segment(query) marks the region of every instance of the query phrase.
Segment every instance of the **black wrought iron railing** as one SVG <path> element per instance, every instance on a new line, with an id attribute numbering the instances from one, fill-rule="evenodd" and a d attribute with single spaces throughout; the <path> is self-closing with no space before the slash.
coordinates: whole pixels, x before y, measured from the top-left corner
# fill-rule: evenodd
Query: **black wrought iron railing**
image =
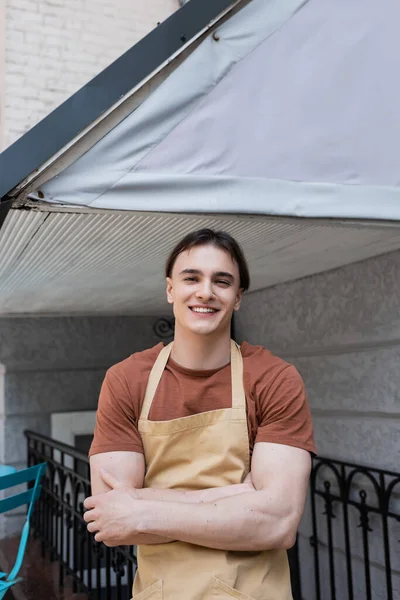
<path id="1" fill-rule="evenodd" d="M 64 587 L 66 578 L 72 578 L 72 588 L 74 593 L 86 593 L 91 600 L 129 600 L 137 564 L 134 547 L 109 548 L 102 544 L 95 542 L 93 535 L 89 534 L 83 517 L 84 511 L 83 500 L 90 495 L 89 464 L 87 456 L 68 445 L 30 431 L 25 431 L 28 447 L 28 466 L 47 461 L 48 468 L 42 484 L 42 492 L 37 504 L 33 519 L 32 526 L 35 537 L 41 541 L 42 556 L 58 562 L 60 590 Z"/>
<path id="2" fill-rule="evenodd" d="M 296 546 L 289 552 L 294 600 L 397 600 L 400 587 L 400 474 L 319 457 L 314 459 L 310 485 L 309 503 Z M 59 564 L 59 584 L 62 589 L 66 576 L 72 578 L 74 592 L 85 592 L 91 600 L 128 600 L 131 596 L 131 590 L 136 569 L 135 547 L 108 548 L 95 542 L 92 535 L 88 533 L 83 516 L 83 499 L 90 495 L 89 464 L 86 455 L 67 445 L 27 430 L 29 466 L 47 460 L 48 468 L 43 484 L 43 492 L 37 504 L 33 525 L 36 537 L 41 541 L 42 553 Z"/>
<path id="3" fill-rule="evenodd" d="M 400 473 L 393 472 L 317 457 L 313 464 L 310 486 L 311 519 L 310 528 L 312 533 L 310 540 L 313 551 L 313 571 L 312 598 L 319 600 L 373 600 L 378 599 L 395 600 L 400 597 Z"/>

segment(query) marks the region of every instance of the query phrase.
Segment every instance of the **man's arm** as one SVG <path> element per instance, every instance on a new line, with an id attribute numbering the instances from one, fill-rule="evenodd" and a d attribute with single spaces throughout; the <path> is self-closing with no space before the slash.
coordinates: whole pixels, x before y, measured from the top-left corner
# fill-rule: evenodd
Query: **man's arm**
<path id="1" fill-rule="evenodd" d="M 129 448 L 141 449 L 141 442 L 139 433 L 137 429 L 137 416 L 133 407 L 132 394 L 124 376 L 124 372 L 120 363 L 108 370 L 102 385 L 98 405 L 93 442 L 91 448 L 90 464 L 92 495 L 100 497 L 109 492 L 111 488 L 101 475 L 103 469 L 109 470 L 128 490 L 130 499 L 136 497 L 134 489 L 142 487 L 145 469 L 144 455 L 139 451 L 134 451 Z M 145 543 L 149 544 L 164 543 L 171 540 L 158 536 L 141 535 L 133 543 Z M 138 389 L 133 391 L 138 394 Z M 104 446 L 108 451 L 103 451 Z"/>
<path id="2" fill-rule="evenodd" d="M 138 452 L 118 451 L 95 454 L 90 457 L 90 465 L 92 496 L 100 495 L 113 489 L 107 484 L 105 479 L 102 475 L 102 471 L 106 470 L 111 473 L 119 481 L 121 485 L 130 490 L 130 494 L 132 498 L 140 498 L 135 492 L 135 488 L 141 488 L 143 484 L 145 468 L 144 456 Z M 152 544 L 167 543 L 172 540 L 161 536 L 149 534 L 138 535 L 136 539 L 128 543 L 137 544 Z"/>
<path id="3" fill-rule="evenodd" d="M 142 488 L 144 478 L 145 466 L 144 456 L 140 453 L 115 451 L 93 455 L 90 459 L 92 496 L 103 495 L 113 489 L 123 490 L 129 498 L 147 501 L 168 502 L 193 504 L 209 502 L 239 494 L 254 491 L 250 476 L 241 484 L 196 491 L 186 491 L 150 488 Z M 139 534 L 130 538 L 129 544 L 151 544 L 166 543 L 172 541 L 164 536 L 150 534 Z M 89 520 L 90 514 L 84 517 Z"/>
<path id="4" fill-rule="evenodd" d="M 111 487 L 107 484 L 101 474 L 101 470 L 106 470 L 113 474 L 113 476 L 125 486 L 135 488 L 141 488 L 143 484 L 145 468 L 144 455 L 137 452 L 125 451 L 113 451 L 91 455 L 90 460 L 91 486 L 93 496 L 110 491 Z"/>
<path id="5" fill-rule="evenodd" d="M 193 491 L 184 491 L 172 489 L 148 488 L 143 488 L 145 466 L 143 454 L 133 452 L 125 452 L 117 451 L 93 455 L 90 459 L 92 496 L 94 496 L 118 488 L 130 489 L 135 497 L 145 500 L 154 500 L 166 502 L 201 503 L 208 502 L 242 493 L 254 491 L 250 473 L 243 483 L 215 488 Z"/>
<path id="6" fill-rule="evenodd" d="M 252 480 L 255 490 L 203 503 L 196 503 L 155 500 L 143 500 L 132 498 L 126 490 L 117 489 L 102 496 L 97 503 L 96 498 L 87 500 L 84 505 L 90 509 L 87 517 L 89 531 L 98 532 L 95 539 L 109 545 L 132 544 L 140 535 L 154 535 L 218 549 L 249 551 L 284 548 L 288 548 L 293 545 L 304 508 L 312 459 L 307 451 L 279 444 L 257 443 L 254 449 L 252 464 Z M 217 488 L 221 491 L 228 488 Z"/>
<path id="7" fill-rule="evenodd" d="M 182 541 L 219 549 L 250 551 L 285 548 L 289 548 L 294 544 L 298 527 L 303 513 L 305 502 L 312 459 L 307 451 L 283 445 L 266 443 L 256 443 L 254 451 L 252 465 L 252 477 L 256 492 L 242 494 L 210 503 L 193 506 L 172 503 L 165 506 L 160 519 L 159 502 L 149 502 L 143 511 L 139 511 L 140 519 L 139 526 L 141 531 L 173 537 Z"/>

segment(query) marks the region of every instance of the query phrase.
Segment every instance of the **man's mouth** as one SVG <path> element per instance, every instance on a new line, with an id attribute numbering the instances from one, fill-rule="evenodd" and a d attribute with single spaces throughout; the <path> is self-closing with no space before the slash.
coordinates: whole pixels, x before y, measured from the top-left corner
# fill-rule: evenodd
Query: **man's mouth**
<path id="1" fill-rule="evenodd" d="M 191 311 L 200 314 L 210 314 L 215 313 L 219 311 L 219 309 L 217 309 L 209 307 L 189 307 Z"/>

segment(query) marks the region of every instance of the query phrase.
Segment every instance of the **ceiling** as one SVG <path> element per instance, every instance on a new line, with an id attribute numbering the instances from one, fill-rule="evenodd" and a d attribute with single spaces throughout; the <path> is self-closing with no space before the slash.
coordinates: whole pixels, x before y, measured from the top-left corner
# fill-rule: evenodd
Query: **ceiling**
<path id="1" fill-rule="evenodd" d="M 11 209 L 0 233 L 0 315 L 104 315 L 108 314 L 129 315 L 160 315 L 169 313 L 165 298 L 163 268 L 167 255 L 177 241 L 189 231 L 203 227 L 212 227 L 226 230 L 235 236 L 242 245 L 249 262 L 252 279 L 251 291 L 286 282 L 400 248 L 400 225 L 393 223 L 323 221 L 315 219 L 298 219 L 229 215 L 224 216 L 147 213 L 56 209 L 48 205 L 42 205 L 35 210 Z"/>

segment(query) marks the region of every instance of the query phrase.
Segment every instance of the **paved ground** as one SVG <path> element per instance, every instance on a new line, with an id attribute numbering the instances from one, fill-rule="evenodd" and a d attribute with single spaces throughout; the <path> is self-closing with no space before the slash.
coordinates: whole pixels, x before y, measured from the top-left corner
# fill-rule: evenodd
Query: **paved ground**
<path id="1" fill-rule="evenodd" d="M 47 559 L 42 559 L 40 543 L 30 538 L 28 544 L 23 565 L 20 572 L 20 576 L 23 577 L 23 581 L 13 587 L 12 592 L 8 592 L 3 600 L 87 600 L 87 596 L 80 594 L 73 594 L 71 581 L 66 577 L 64 590 L 60 590 L 58 583 L 58 563 L 52 563 Z M 0 570 L 8 573 L 14 562 L 19 542 L 19 538 L 13 538 L 0 541 Z"/>

